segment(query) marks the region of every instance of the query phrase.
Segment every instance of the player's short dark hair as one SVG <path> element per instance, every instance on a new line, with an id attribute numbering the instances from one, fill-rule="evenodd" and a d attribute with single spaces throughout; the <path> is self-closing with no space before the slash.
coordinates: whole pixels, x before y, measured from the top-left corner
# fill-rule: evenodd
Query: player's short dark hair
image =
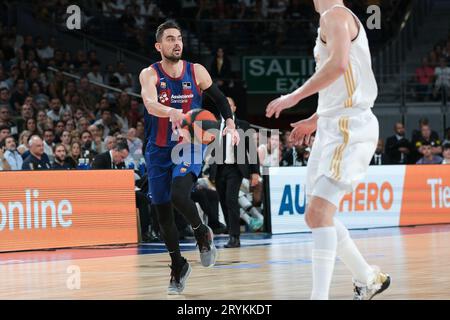
<path id="1" fill-rule="evenodd" d="M 432 143 L 428 141 L 423 141 L 422 144 L 422 146 L 430 146 L 431 148 L 432 144 Z"/>
<path id="2" fill-rule="evenodd" d="M 445 143 L 443 146 L 443 150 L 445 150 L 450 149 L 450 143 Z"/>
<path id="3" fill-rule="evenodd" d="M 117 142 L 114 148 L 114 150 L 119 151 L 127 150 L 129 152 L 128 144 L 126 139 L 117 139 Z"/>
<path id="4" fill-rule="evenodd" d="M 161 42 L 162 36 L 164 31 L 168 29 L 176 29 L 180 31 L 181 33 L 181 29 L 179 25 L 173 20 L 168 20 L 158 26 L 155 36 L 157 42 Z"/>

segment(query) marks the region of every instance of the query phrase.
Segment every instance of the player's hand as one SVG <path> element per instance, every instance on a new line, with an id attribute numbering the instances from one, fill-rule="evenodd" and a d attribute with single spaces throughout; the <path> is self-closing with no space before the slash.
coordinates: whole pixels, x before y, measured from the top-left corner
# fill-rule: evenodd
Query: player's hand
<path id="1" fill-rule="evenodd" d="M 240 140 L 239 134 L 238 133 L 233 119 L 230 118 L 226 120 L 226 126 L 224 130 L 223 129 L 223 134 L 224 136 L 229 133 L 231 134 L 232 141 L 232 145 L 234 146 L 239 144 Z"/>
<path id="2" fill-rule="evenodd" d="M 255 173 L 251 175 L 251 181 L 250 186 L 253 187 L 257 186 L 259 182 L 260 176 L 260 175 Z"/>
<path id="3" fill-rule="evenodd" d="M 292 107 L 298 103 L 292 95 L 293 94 L 289 94 L 287 95 L 283 95 L 280 97 L 271 101 L 268 105 L 266 109 L 266 117 L 271 118 L 275 114 L 275 118 L 279 118 L 280 113 L 284 110 Z"/>
<path id="4" fill-rule="evenodd" d="M 295 144 L 293 145 L 302 145 L 304 144 L 309 146 L 310 142 L 311 136 L 317 129 L 317 120 L 312 118 L 307 119 L 303 120 L 290 124 L 294 128 L 292 131 L 289 140 Z"/>
<path id="5" fill-rule="evenodd" d="M 183 142 L 184 143 L 191 143 L 192 141 L 191 136 L 189 132 L 189 130 L 180 128 L 176 130 L 181 138 L 182 136 Z"/>
<path id="6" fill-rule="evenodd" d="M 172 130 L 175 131 L 180 128 L 181 128 L 181 124 L 184 118 L 184 117 L 183 113 L 181 109 L 177 109 L 173 108 L 169 111 L 169 117 L 172 124 Z"/>

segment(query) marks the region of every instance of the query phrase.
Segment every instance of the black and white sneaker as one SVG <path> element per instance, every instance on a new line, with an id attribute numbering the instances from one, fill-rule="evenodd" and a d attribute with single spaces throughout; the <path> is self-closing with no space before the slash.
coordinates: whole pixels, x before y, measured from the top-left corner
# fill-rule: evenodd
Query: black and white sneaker
<path id="1" fill-rule="evenodd" d="M 189 277 L 192 270 L 192 269 L 189 263 L 183 258 L 184 263 L 180 266 L 170 266 L 171 270 L 171 276 L 169 285 L 168 290 L 168 295 L 178 295 L 182 293 L 184 291 L 187 280 Z"/>
<path id="2" fill-rule="evenodd" d="M 374 266 L 375 278 L 372 283 L 368 285 L 366 284 L 362 284 L 357 281 L 353 280 L 354 288 L 354 295 L 353 300 L 371 300 L 375 296 L 381 293 L 387 289 L 390 285 L 391 279 L 389 275 L 381 272 L 377 266 Z"/>
<path id="3" fill-rule="evenodd" d="M 199 247 L 201 264 L 205 267 L 213 267 L 216 262 L 218 253 L 216 248 L 214 244 L 214 234 L 209 226 L 204 226 L 208 229 L 204 234 L 196 239 L 198 247 Z"/>

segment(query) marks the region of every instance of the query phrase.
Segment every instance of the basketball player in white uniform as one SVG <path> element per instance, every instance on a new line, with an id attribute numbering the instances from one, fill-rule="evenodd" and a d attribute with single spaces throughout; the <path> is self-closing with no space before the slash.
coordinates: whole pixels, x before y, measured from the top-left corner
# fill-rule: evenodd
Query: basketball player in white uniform
<path id="1" fill-rule="evenodd" d="M 267 107 L 265 115 L 278 118 L 282 110 L 290 108 L 305 98 L 319 92 L 318 111 L 310 118 L 292 124 L 293 130 L 290 138 L 297 144 L 309 144 L 310 136 L 317 130 L 307 168 L 307 187 L 308 204 L 305 220 L 312 231 L 314 245 L 312 254 L 313 284 L 311 299 L 328 299 L 336 254 L 352 272 L 354 285 L 354 299 L 359 300 L 369 299 L 385 290 L 390 285 L 390 277 L 375 267 L 369 266 L 350 237 L 347 229 L 334 215 L 343 196 L 354 189 L 358 181 L 364 176 L 376 148 L 379 131 L 378 122 L 371 109 L 377 96 L 377 86 L 371 66 L 371 56 L 367 38 L 363 25 L 351 11 L 343 5 L 343 0 L 314 0 L 315 9 L 321 16 L 314 54 L 316 61 L 316 72 L 305 84 L 293 92 L 274 100 Z"/>

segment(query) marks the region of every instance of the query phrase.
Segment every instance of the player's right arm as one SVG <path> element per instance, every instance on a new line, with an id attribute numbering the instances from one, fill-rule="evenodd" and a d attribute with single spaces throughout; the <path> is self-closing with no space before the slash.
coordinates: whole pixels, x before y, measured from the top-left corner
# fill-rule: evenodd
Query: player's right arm
<path id="1" fill-rule="evenodd" d="M 149 67 L 142 70 L 139 77 L 141 86 L 141 94 L 145 107 L 150 114 L 158 117 L 165 118 L 169 118 L 174 126 L 179 126 L 183 119 L 183 115 L 182 110 L 169 107 L 158 102 L 158 97 L 157 90 L 156 86 L 158 81 L 158 77 L 155 70 Z"/>

